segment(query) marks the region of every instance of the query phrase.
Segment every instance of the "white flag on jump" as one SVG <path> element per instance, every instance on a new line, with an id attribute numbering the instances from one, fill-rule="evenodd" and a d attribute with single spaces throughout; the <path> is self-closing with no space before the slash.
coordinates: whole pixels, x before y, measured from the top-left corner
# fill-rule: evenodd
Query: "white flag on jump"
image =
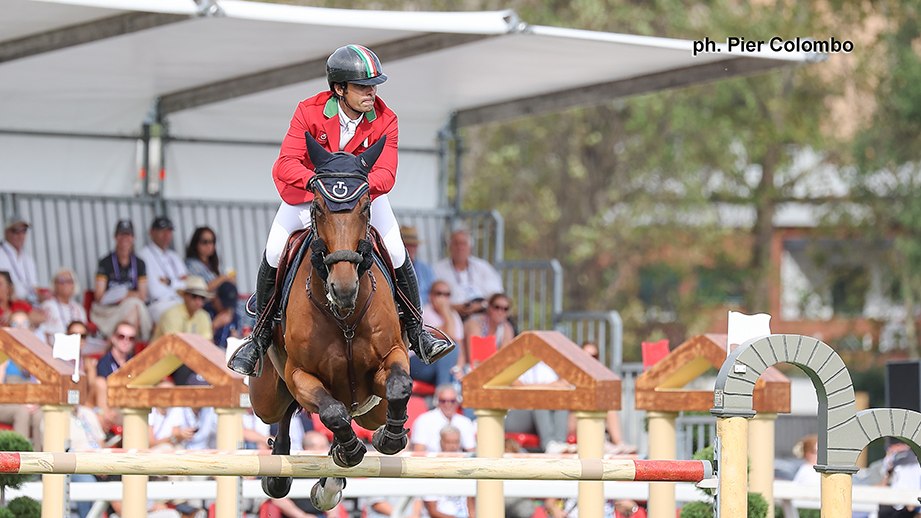
<path id="1" fill-rule="evenodd" d="M 62 333 L 55 333 L 53 349 L 52 353 L 53 357 L 75 362 L 74 372 L 71 379 L 76 383 L 79 382 L 80 377 L 79 375 L 81 366 L 80 363 L 80 353 L 81 337 L 77 334 L 69 335 Z"/>
<path id="2" fill-rule="evenodd" d="M 749 340 L 771 335 L 770 324 L 771 315 L 762 313 L 761 314 L 749 315 L 738 312 L 729 311 L 728 319 L 727 340 L 727 355 L 737 346 Z"/>

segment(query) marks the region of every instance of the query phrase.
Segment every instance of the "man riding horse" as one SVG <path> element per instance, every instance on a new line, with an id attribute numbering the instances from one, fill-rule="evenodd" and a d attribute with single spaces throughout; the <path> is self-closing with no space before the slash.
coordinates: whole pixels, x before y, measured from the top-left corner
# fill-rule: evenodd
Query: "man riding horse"
<path id="1" fill-rule="evenodd" d="M 308 188 L 308 182 L 314 174 L 314 166 L 308 156 L 304 134 L 309 132 L 324 149 L 333 152 L 342 151 L 357 155 L 386 135 L 384 149 L 370 171 L 368 178 L 372 200 L 370 221 L 382 237 L 396 272 L 396 286 L 407 297 L 395 297 L 410 343 L 410 347 L 425 364 L 432 363 L 453 350 L 455 344 L 434 337 L 423 328 L 419 290 L 412 263 L 408 258 L 387 194 L 394 186 L 397 163 L 398 129 L 397 117 L 376 94 L 377 86 L 387 80 L 379 59 L 371 50 L 359 45 L 346 45 L 333 52 L 327 60 L 327 78 L 330 90 L 302 101 L 297 107 L 273 169 L 273 177 L 282 201 L 271 227 L 257 278 L 255 301 L 257 316 L 265 311 L 275 291 L 277 269 L 288 238 L 292 232 L 310 226 L 310 208 L 313 195 Z M 249 338 L 236 352 L 227 367 L 243 375 L 260 376 L 263 368 L 263 357 L 273 342 L 274 318 L 261 318 Z"/>

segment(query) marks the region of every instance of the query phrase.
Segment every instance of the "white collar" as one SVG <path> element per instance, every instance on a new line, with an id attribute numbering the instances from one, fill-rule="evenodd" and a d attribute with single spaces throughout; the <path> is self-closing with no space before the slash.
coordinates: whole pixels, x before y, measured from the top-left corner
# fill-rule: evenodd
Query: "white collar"
<path id="1" fill-rule="evenodd" d="M 352 128 L 357 128 L 357 126 L 360 122 L 363 115 L 364 114 L 360 114 L 356 119 L 351 119 L 345 114 L 341 104 L 341 101 L 337 101 L 337 105 L 339 116 L 340 128 L 346 128 L 350 126 L 350 124 Z"/>

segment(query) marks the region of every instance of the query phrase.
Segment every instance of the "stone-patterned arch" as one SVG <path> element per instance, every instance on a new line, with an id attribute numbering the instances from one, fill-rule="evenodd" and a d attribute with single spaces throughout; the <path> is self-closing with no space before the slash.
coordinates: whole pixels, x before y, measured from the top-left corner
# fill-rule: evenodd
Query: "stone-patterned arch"
<path id="1" fill-rule="evenodd" d="M 859 432 L 855 435 L 841 438 L 840 444 L 836 438 L 835 446 L 848 447 L 852 456 L 852 462 L 856 465 L 857 457 L 866 446 L 873 441 L 885 437 L 894 437 L 904 440 L 911 448 L 917 457 L 921 460 L 921 449 L 918 445 L 921 440 L 921 413 L 911 410 L 894 408 L 877 408 L 858 412 L 856 418 Z"/>
<path id="2" fill-rule="evenodd" d="M 815 338 L 798 335 L 772 335 L 767 337 L 747 341 L 732 351 L 718 374 L 714 391 L 714 415 L 726 417 L 733 416 L 753 416 L 753 392 L 756 381 L 767 368 L 780 363 L 790 363 L 799 367 L 810 377 L 816 390 L 819 404 L 818 415 L 818 454 L 817 465 L 821 471 L 856 473 L 856 456 L 853 452 L 854 439 L 862 436 L 857 422 L 854 390 L 849 373 L 842 359 L 830 346 Z"/>

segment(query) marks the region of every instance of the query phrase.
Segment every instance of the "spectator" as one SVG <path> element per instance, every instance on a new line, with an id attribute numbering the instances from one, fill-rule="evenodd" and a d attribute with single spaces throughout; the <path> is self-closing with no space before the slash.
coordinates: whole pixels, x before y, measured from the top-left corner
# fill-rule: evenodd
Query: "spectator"
<path id="1" fill-rule="evenodd" d="M 106 353 L 97 364 L 97 376 L 95 380 L 96 406 L 99 410 L 104 430 L 121 422 L 121 414 L 115 409 L 108 408 L 106 378 L 122 366 L 133 356 L 137 335 L 137 331 L 134 325 L 128 322 L 120 322 L 114 327 L 114 331 L 109 338 L 109 345 Z"/>
<path id="2" fill-rule="evenodd" d="M 102 334 L 108 338 L 115 330 L 116 324 L 120 322 L 129 322 L 135 329 L 143 341 L 149 337 L 152 327 L 152 321 L 146 305 L 147 291 L 146 264 L 132 252 L 135 238 L 133 223 L 128 220 L 121 220 L 116 224 L 115 235 L 116 245 L 114 251 L 100 259 L 97 270 L 94 291 L 95 300 L 91 308 L 90 317 Z"/>
<path id="3" fill-rule="evenodd" d="M 41 451 L 43 446 L 42 437 L 42 424 L 43 414 L 39 406 L 34 404 L 2 404 L 0 408 L 0 422 L 13 426 L 13 430 L 32 442 L 35 451 Z M 9 359 L 0 364 L 0 383 L 33 383 L 34 381 L 30 374 Z M 27 313 L 17 311 L 12 314 L 8 327 L 28 329 L 30 325 Z"/>
<path id="4" fill-rule="evenodd" d="M 445 384 L 437 387 L 435 393 L 437 404 L 436 408 L 422 414 L 414 421 L 411 432 L 412 450 L 436 452 L 441 451 L 441 437 L 439 433 L 445 426 L 451 425 L 460 432 L 460 449 L 467 451 L 474 451 L 476 445 L 475 440 L 475 432 L 473 422 L 465 416 L 457 413 L 459 403 L 457 389 L 451 384 Z"/>
<path id="5" fill-rule="evenodd" d="M 68 325 L 73 322 L 87 323 L 87 317 L 84 307 L 79 303 L 73 300 L 74 295 L 79 292 L 74 273 L 70 268 L 61 268 L 53 275 L 52 297 L 42 303 L 40 309 L 45 317 L 45 321 L 39 326 L 39 332 L 45 336 L 48 343 L 54 345 L 54 333 L 64 333 Z"/>
<path id="6" fill-rule="evenodd" d="M 613 410 L 607 411 L 606 424 L 607 437 L 604 444 L 604 453 L 610 455 L 636 453 L 636 447 L 624 442 L 618 412 Z M 582 344 L 582 349 L 595 359 L 600 361 L 600 356 L 598 346 L 592 342 L 587 341 Z M 575 416 L 571 414 L 569 417 L 569 433 L 574 435 L 576 428 L 576 421 Z"/>
<path id="7" fill-rule="evenodd" d="M 475 502 L 474 497 L 454 496 L 427 496 L 423 498 L 425 508 L 431 518 L 467 518 L 475 513 Z M 453 426 L 447 425 L 439 431 L 440 450 L 446 452 L 461 452 L 461 431 Z"/>
<path id="8" fill-rule="evenodd" d="M 70 451 L 76 451 L 97 450 L 103 448 L 106 442 L 106 434 L 101 425 L 97 415 L 92 408 L 81 405 L 75 405 L 70 417 Z M 93 505 L 93 501 L 77 501 L 76 506 L 79 518 L 86 518 Z M 70 475 L 72 482 L 95 482 L 96 478 L 92 475 L 86 474 L 75 474 Z"/>
<path id="9" fill-rule="evenodd" d="M 204 306 L 204 310 L 208 313 L 212 321 L 213 342 L 225 350 L 227 346 L 228 337 L 241 338 L 242 334 L 242 327 L 241 316 L 236 310 L 238 295 L 237 288 L 232 283 L 224 283 L 219 285 L 214 297 Z"/>
<path id="10" fill-rule="evenodd" d="M 158 216 L 153 221 L 149 232 L 150 242 L 138 252 L 138 257 L 144 261 L 147 269 L 148 291 L 149 303 L 148 308 L 152 320 L 155 324 L 166 311 L 183 301 L 176 292 L 185 287 L 185 283 L 189 274 L 183 261 L 177 253 L 170 248 L 173 238 L 173 225 L 170 219 L 165 216 Z"/>
<path id="11" fill-rule="evenodd" d="M 15 214 L 6 221 L 5 228 L 4 241 L 0 246 L 0 270 L 10 272 L 16 288 L 16 298 L 27 301 L 33 304 L 38 304 L 39 298 L 36 290 L 37 282 L 36 268 L 34 260 L 24 249 L 24 243 L 30 226 L 21 215 Z"/>
<path id="12" fill-rule="evenodd" d="M 29 322 L 29 327 L 42 322 L 46 319 L 41 312 L 34 309 L 31 304 L 18 298 L 15 293 L 15 286 L 13 283 L 11 275 L 8 271 L 0 271 L 0 326 L 6 326 L 10 324 L 13 313 L 18 312 L 22 312 L 27 315 Z"/>
<path id="13" fill-rule="evenodd" d="M 821 474 L 815 471 L 814 467 L 817 462 L 817 442 L 818 438 L 816 434 L 810 434 L 801 439 L 794 448 L 794 453 L 799 457 L 803 458 L 804 462 L 799 468 L 793 478 L 793 482 L 803 485 L 810 485 L 819 486 L 821 483 Z"/>
<path id="14" fill-rule="evenodd" d="M 220 262 L 216 247 L 216 234 L 208 227 L 198 227 L 194 232 L 185 253 L 186 257 L 185 262 L 189 274 L 200 276 L 206 281 L 209 291 L 215 291 L 223 284 L 235 285 L 235 273 L 232 269 L 226 273 L 222 274 L 220 268 Z"/>
<path id="15" fill-rule="evenodd" d="M 423 323 L 441 330 L 457 344 L 464 344 L 464 327 L 460 316 L 450 305 L 450 289 L 447 283 L 441 281 L 437 281 L 432 284 L 430 292 L 430 303 L 423 307 Z M 466 363 L 466 357 L 461 348 L 456 348 L 435 363 L 427 365 L 418 358 L 414 353 L 410 352 L 410 373 L 412 378 L 435 386 L 460 380 L 463 375 L 463 368 Z"/>
<path id="16" fill-rule="evenodd" d="M 490 337 L 494 339 L 496 349 L 503 347 L 509 343 L 515 336 L 515 331 L 508 318 L 511 304 L 510 298 L 501 293 L 497 293 L 488 298 L 488 305 L 485 312 L 472 315 L 464 323 L 466 340 L 464 348 L 469 356 L 472 357 L 471 337 Z"/>
<path id="17" fill-rule="evenodd" d="M 414 266 L 416 272 L 422 306 L 429 304 L 429 294 L 432 284 L 435 280 L 435 275 L 431 266 L 423 261 L 417 259 L 418 247 L 423 242 L 419 239 L 417 229 L 412 226 L 401 226 L 400 230 L 407 253 Z"/>
<path id="18" fill-rule="evenodd" d="M 909 445 L 897 438 L 889 437 L 888 444 L 883 464 L 885 474 L 882 485 L 887 485 L 895 489 L 916 491 L 921 489 L 921 465 Z M 913 518 L 918 510 L 918 506 L 888 505 L 880 505 L 878 514 L 879 518 Z"/>
<path id="19" fill-rule="evenodd" d="M 531 410 L 509 409 L 506 418 L 506 431 L 513 433 L 537 433 L 540 439 L 541 449 L 548 453 L 557 453 L 568 451 L 569 447 L 566 441 L 568 432 L 568 410 Z M 516 380 L 512 382 L 510 386 L 536 386 L 544 388 L 572 388 L 566 380 L 560 379 L 556 373 L 543 362 L 538 362 L 535 366 L 524 373 Z"/>
<path id="20" fill-rule="evenodd" d="M 249 449 L 263 449 L 268 447 L 268 440 L 270 436 L 271 426 L 263 422 L 259 417 L 255 415 L 252 407 L 248 407 L 243 416 L 243 430 L 244 448 Z"/>
<path id="21" fill-rule="evenodd" d="M 182 303 L 169 309 L 163 314 L 154 331 L 151 340 L 156 340 L 167 334 L 182 333 L 197 334 L 208 340 L 213 340 L 213 333 L 211 317 L 203 308 L 206 300 L 212 298 L 212 293 L 208 292 L 205 280 L 197 276 L 189 276 L 180 291 Z M 173 378 L 177 385 L 186 385 L 189 375 L 193 372 L 187 367 L 182 364 L 173 374 Z"/>
<path id="22" fill-rule="evenodd" d="M 472 248 L 470 235 L 465 230 L 455 231 L 450 237 L 449 246 L 450 257 L 442 259 L 435 264 L 434 269 L 436 279 L 446 281 L 451 287 L 451 303 L 464 320 L 473 313 L 485 310 L 485 299 L 496 293 L 503 292 L 501 279 L 495 268 L 486 261 L 471 255 Z"/>

